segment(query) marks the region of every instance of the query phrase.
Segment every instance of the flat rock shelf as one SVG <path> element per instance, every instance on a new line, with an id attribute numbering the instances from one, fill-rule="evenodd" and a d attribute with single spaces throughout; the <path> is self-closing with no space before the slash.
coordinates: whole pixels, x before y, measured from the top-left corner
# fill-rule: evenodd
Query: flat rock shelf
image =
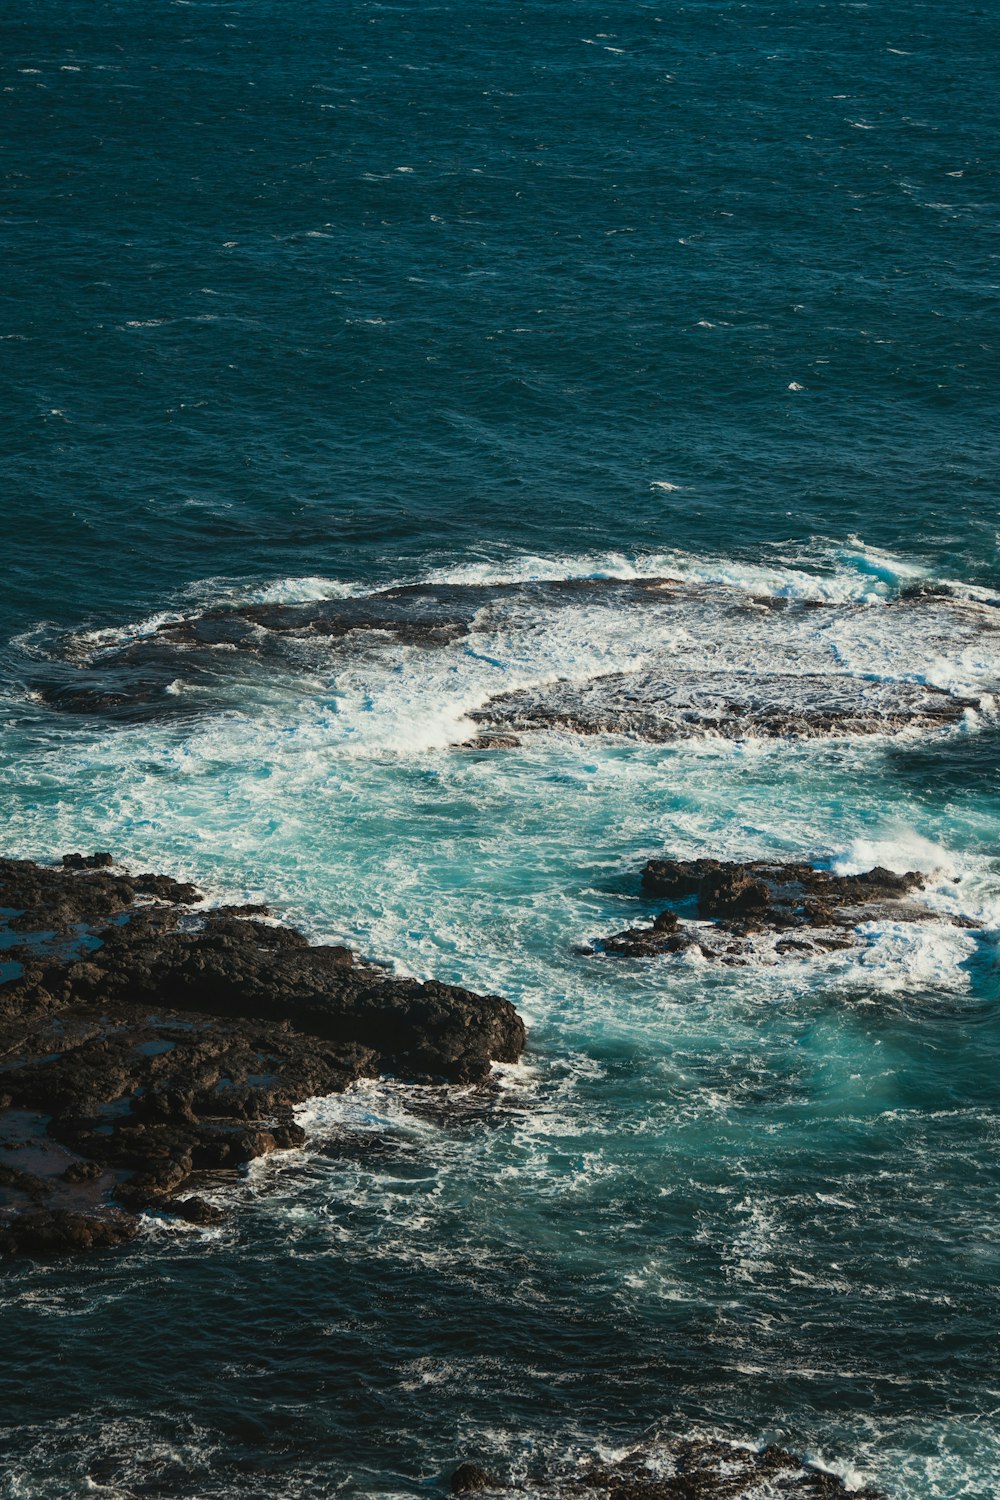
<path id="1" fill-rule="evenodd" d="M 866 680 L 845 675 L 773 673 L 765 676 L 728 671 L 683 671 L 668 663 L 647 670 L 607 674 L 580 682 L 562 681 L 498 696 L 470 716 L 478 723 L 513 734 L 549 729 L 589 735 L 614 734 L 662 744 L 708 734 L 727 739 L 799 737 L 893 733 L 908 729 L 940 729 L 959 723 L 968 711 L 980 708 L 980 701 L 920 684 Z"/>

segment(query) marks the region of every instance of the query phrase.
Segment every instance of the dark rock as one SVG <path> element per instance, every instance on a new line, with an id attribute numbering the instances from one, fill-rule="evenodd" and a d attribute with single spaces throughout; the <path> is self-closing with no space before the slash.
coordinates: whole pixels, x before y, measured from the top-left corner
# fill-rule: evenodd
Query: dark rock
<path id="1" fill-rule="evenodd" d="M 135 1214 L 158 1203 L 168 1206 L 193 1172 L 238 1169 L 259 1155 L 301 1145 L 306 1137 L 291 1112 L 306 1097 L 340 1091 L 358 1078 L 390 1073 L 412 1082 L 478 1082 L 488 1077 L 493 1061 L 515 1061 L 524 1046 L 524 1025 L 508 1001 L 436 982 L 398 979 L 339 946 L 313 946 L 297 931 L 260 918 L 260 908 L 191 909 L 200 892 L 170 879 L 0 860 L 0 905 L 18 913 L 10 923 L 26 936 L 17 949 L 24 973 L 0 986 L 0 1054 L 5 1058 L 0 1108 L 0 1250 L 46 1254 L 118 1243 L 136 1230 Z"/>
<path id="2" fill-rule="evenodd" d="M 170 1210 L 185 1221 L 202 1226 L 214 1225 L 222 1222 L 225 1216 L 221 1210 L 201 1197 L 195 1195 L 182 1199 L 172 1199 L 169 1203 Z"/>
<path id="3" fill-rule="evenodd" d="M 698 913 L 702 918 L 767 914 L 771 904 L 771 890 L 763 880 L 754 878 L 745 871 L 721 868 L 707 876 L 702 882 L 699 892 Z"/>
<path id="4" fill-rule="evenodd" d="M 701 859 L 690 861 L 662 860 L 650 860 L 642 870 L 642 885 L 645 892 L 673 900 L 677 900 L 698 893 L 705 876 L 721 868 L 719 861 L 710 859 Z"/>
<path id="5" fill-rule="evenodd" d="M 36 1204 L 43 1203 L 48 1195 L 48 1187 L 43 1178 L 5 1163 L 0 1163 L 0 1189 L 9 1189 L 8 1196 L 16 1195 Z"/>
<path id="6" fill-rule="evenodd" d="M 65 868 L 79 870 L 104 868 L 113 865 L 113 856 L 107 852 L 100 852 L 87 856 L 77 853 L 63 854 L 62 863 Z"/>
<path id="7" fill-rule="evenodd" d="M 496 1482 L 479 1466 L 471 1462 L 464 1462 L 456 1468 L 451 1477 L 450 1488 L 452 1494 L 468 1494 L 496 1488 Z"/>
<path id="8" fill-rule="evenodd" d="M 132 883 L 137 893 L 175 904 L 191 904 L 200 902 L 203 898 L 197 887 L 189 883 L 182 883 L 166 876 L 147 872 L 133 877 Z"/>
<path id="9" fill-rule="evenodd" d="M 698 948 L 705 957 L 727 963 L 743 963 L 760 954 L 752 940 L 759 935 L 781 936 L 772 949 L 777 956 L 815 955 L 854 945 L 854 931 L 860 923 L 879 920 L 922 921 L 936 916 L 926 906 L 910 897 L 924 886 L 924 877 L 916 871 L 899 874 L 878 866 L 862 874 L 839 876 L 804 863 L 753 861 L 742 864 L 705 858 L 690 860 L 657 859 L 648 861 L 642 872 L 643 893 L 681 903 L 695 897 L 695 920 L 686 920 L 670 906 L 657 915 L 650 926 L 633 927 L 596 943 L 589 951 L 629 957 L 646 957 Z M 956 925 L 970 926 L 965 919 L 955 918 Z"/>
<path id="10" fill-rule="evenodd" d="M 131 1239 L 138 1230 L 138 1222 L 123 1212 L 85 1214 L 62 1211 L 40 1211 L 20 1215 L 0 1223 L 0 1254 L 37 1256 L 44 1258 L 72 1253 L 80 1253 L 119 1245 Z"/>
<path id="11" fill-rule="evenodd" d="M 475 739 L 460 743 L 456 748 L 476 751 L 485 750 L 516 748 L 522 743 L 521 738 L 515 734 L 499 732 L 494 733 L 482 732 Z"/>
<path id="12" fill-rule="evenodd" d="M 71 1183 L 79 1183 L 90 1182 L 102 1175 L 102 1168 L 97 1162 L 80 1160 L 71 1163 L 62 1174 L 65 1181 Z"/>

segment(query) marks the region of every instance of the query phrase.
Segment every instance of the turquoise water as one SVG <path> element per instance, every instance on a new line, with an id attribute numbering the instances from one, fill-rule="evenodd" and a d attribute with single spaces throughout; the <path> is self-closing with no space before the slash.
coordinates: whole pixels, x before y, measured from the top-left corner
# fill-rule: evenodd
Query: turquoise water
<path id="1" fill-rule="evenodd" d="M 265 899 L 289 919 L 414 972 L 508 994 L 530 1023 L 525 1063 L 500 1071 L 496 1106 L 373 1084 L 307 1107 L 308 1149 L 254 1166 L 220 1231 L 160 1224 L 119 1255 L 3 1271 L 2 1493 L 11 1497 L 419 1495 L 466 1455 L 515 1472 L 666 1431 L 778 1440 L 897 1497 L 992 1497 L 1000 1458 L 997 1406 L 998 731 L 991 703 L 953 732 L 886 739 L 661 746 L 548 734 L 509 752 L 469 750 L 470 710 L 506 688 L 618 669 L 667 653 L 693 670 L 832 671 L 995 694 L 997 556 L 994 13 L 971 5 L 303 4 L 80 5 L 46 0 L 9 22 L 3 81 L 15 116 L 3 333 L 6 564 L 0 610 L 5 849 L 38 858 L 89 847 L 199 881 L 216 896 Z M 53 659 L 108 649 L 186 611 L 229 603 L 331 598 L 396 582 L 664 575 L 698 586 L 681 613 L 611 604 L 491 606 L 466 641 L 432 652 L 386 639 L 292 653 L 278 668 L 223 663 L 207 696 L 178 674 L 168 707 L 119 723 L 48 708 L 31 686 Z M 927 870 L 931 906 L 980 926 L 882 924 L 830 960 L 738 967 L 584 958 L 579 946 L 655 911 L 637 892 L 640 863 L 662 852 Z M 825 599 L 825 611 L 732 620 L 727 599 Z M 953 602 L 931 609 L 916 596 L 945 582 Z"/>

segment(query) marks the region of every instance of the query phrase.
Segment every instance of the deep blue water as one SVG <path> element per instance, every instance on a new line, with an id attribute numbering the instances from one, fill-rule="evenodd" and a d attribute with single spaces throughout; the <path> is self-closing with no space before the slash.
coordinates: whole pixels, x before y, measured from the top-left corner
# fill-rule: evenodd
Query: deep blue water
<path id="1" fill-rule="evenodd" d="M 941 739 L 667 748 L 546 736 L 512 756 L 449 750 L 466 711 L 506 684 L 627 665 L 647 648 L 740 652 L 743 671 L 781 671 L 815 657 L 846 671 L 996 692 L 998 647 L 961 618 L 935 639 L 888 607 L 901 591 L 947 579 L 981 611 L 1000 584 L 998 548 L 996 68 L 1000 15 L 989 3 L 696 3 L 324 3 L 30 0 L 1 19 L 6 140 L 0 335 L 5 562 L 0 603 L 0 745 L 6 849 L 44 859 L 72 847 L 111 848 L 230 894 L 262 896 L 315 934 L 337 934 L 406 970 L 505 991 L 530 1020 L 531 1048 L 493 1121 L 427 1118 L 419 1096 L 377 1087 L 311 1108 L 311 1151 L 254 1169 L 221 1233 L 157 1229 L 116 1257 L 3 1271 L 0 1493 L 12 1497 L 413 1495 L 466 1454 L 513 1468 L 634 1440 L 655 1425 L 785 1442 L 901 1497 L 992 1497 L 1000 1458 L 996 1418 L 1000 838 L 995 717 Z M 256 682 L 236 674 L 212 711 L 119 726 L 57 713 L 31 697 L 33 667 L 69 632 L 145 630 L 160 614 L 246 598 L 295 599 L 430 577 L 483 580 L 667 572 L 753 592 L 825 597 L 843 608 L 825 634 L 730 639 L 708 604 L 677 633 L 620 612 L 493 622 L 474 651 L 436 657 L 390 648 Z M 823 964 L 727 971 L 585 961 L 574 945 L 635 917 L 638 865 L 661 850 L 749 857 L 772 853 L 932 871 L 937 900 L 982 928 L 876 932 L 862 955 Z M 351 1159 L 330 1152 L 346 1127 L 378 1138 Z"/>

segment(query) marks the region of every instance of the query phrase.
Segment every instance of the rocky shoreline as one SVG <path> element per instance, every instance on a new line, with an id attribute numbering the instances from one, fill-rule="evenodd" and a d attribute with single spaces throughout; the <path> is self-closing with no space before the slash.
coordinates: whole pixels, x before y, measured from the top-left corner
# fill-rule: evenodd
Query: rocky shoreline
<path id="1" fill-rule="evenodd" d="M 294 1106 L 314 1095 L 340 1092 L 359 1078 L 384 1075 L 424 1085 L 486 1082 L 494 1061 L 516 1061 L 525 1046 L 524 1024 L 508 1001 L 453 986 L 398 978 L 338 945 L 314 945 L 259 906 L 208 907 L 197 887 L 154 873 L 130 874 L 106 854 L 69 854 L 56 866 L 0 859 L 0 1255 L 48 1257 L 122 1245 L 140 1231 L 143 1210 L 205 1226 L 224 1216 L 196 1191 L 200 1174 L 234 1173 L 256 1157 L 304 1143 Z M 580 1500 L 749 1500 L 753 1496 L 788 1496 L 790 1500 L 881 1500 L 775 1446 L 759 1450 L 711 1438 L 673 1438 L 610 1463 L 596 1460 L 511 1483 L 467 1461 L 451 1477 L 451 1493 Z M 643 891 L 676 902 L 694 901 L 699 927 L 710 921 L 728 943 L 761 930 L 845 929 L 862 911 L 927 916 L 914 896 L 923 878 L 876 869 L 863 876 L 837 877 L 804 865 L 650 860 L 642 872 Z M 608 953 L 644 954 L 677 950 L 696 941 L 669 906 L 650 928 L 631 929 L 600 945 Z"/>
<path id="2" fill-rule="evenodd" d="M 65 855 L 60 868 L 0 859 L 0 1253 L 52 1255 L 123 1243 L 138 1233 L 140 1211 L 157 1208 L 194 1222 L 212 1222 L 221 1215 L 189 1189 L 200 1172 L 238 1169 L 260 1154 L 301 1144 L 305 1136 L 292 1117 L 295 1106 L 311 1096 L 341 1091 L 358 1078 L 387 1075 L 420 1084 L 481 1083 L 496 1061 L 516 1062 L 526 1042 L 523 1023 L 508 1000 L 440 983 L 398 978 L 342 947 L 311 945 L 300 932 L 272 920 L 264 907 L 204 908 L 199 890 L 158 874 L 131 875 L 100 855 Z"/>
<path id="3" fill-rule="evenodd" d="M 812 957 L 858 945 L 858 928 L 862 923 L 943 920 L 965 928 L 974 925 L 962 918 L 940 916 L 914 897 L 925 885 L 925 876 L 915 871 L 898 874 L 879 866 L 860 874 L 838 875 L 803 862 L 726 862 L 703 857 L 695 860 L 652 859 L 642 869 L 641 885 L 644 895 L 660 897 L 669 902 L 648 926 L 635 926 L 594 942 L 584 952 L 636 958 L 691 952 L 724 964 L 744 963 L 760 957 L 759 938 L 770 939 L 774 958 Z"/>

